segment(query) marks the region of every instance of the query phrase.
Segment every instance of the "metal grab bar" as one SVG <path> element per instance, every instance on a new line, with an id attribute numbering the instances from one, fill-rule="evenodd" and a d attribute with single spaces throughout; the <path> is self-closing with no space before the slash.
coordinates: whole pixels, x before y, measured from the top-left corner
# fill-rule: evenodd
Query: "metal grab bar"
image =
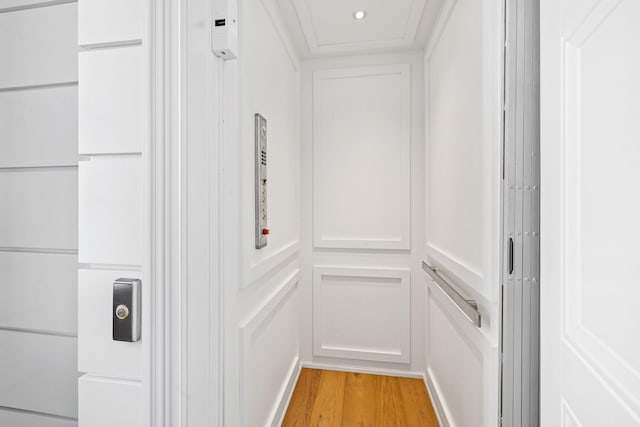
<path id="1" fill-rule="evenodd" d="M 456 306 L 472 323 L 478 327 L 481 327 L 481 316 L 477 308 L 477 304 L 475 300 L 470 300 L 466 299 L 440 275 L 437 268 L 430 266 L 423 261 L 422 266 L 424 270 L 428 275 L 438 286 L 452 301 Z"/>

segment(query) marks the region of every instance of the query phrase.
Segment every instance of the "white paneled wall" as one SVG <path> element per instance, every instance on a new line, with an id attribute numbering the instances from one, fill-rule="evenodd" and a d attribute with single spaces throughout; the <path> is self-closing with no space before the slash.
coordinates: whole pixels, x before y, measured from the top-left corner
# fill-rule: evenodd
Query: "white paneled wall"
<path id="1" fill-rule="evenodd" d="M 78 423 L 74 420 L 54 417 L 33 413 L 29 413 L 11 410 L 12 409 L 0 409 L 0 425 L 7 426 L 17 426 L 40 427 L 76 427 Z"/>
<path id="2" fill-rule="evenodd" d="M 302 103 L 302 237 L 303 241 L 301 283 L 302 305 L 312 308 L 302 312 L 302 362 L 320 366 L 337 366 L 349 369 L 393 372 L 416 375 L 424 369 L 423 298 L 419 298 L 421 274 L 419 269 L 422 248 L 423 152 L 424 121 L 423 52 L 400 53 L 308 60 L 303 63 Z"/>
<path id="3" fill-rule="evenodd" d="M 299 349 L 298 297 L 299 269 L 292 273 L 252 318 L 240 326 L 241 342 L 241 394 L 246 401 L 243 405 L 241 413 L 242 425 L 251 426 L 265 425 L 277 420 L 283 407 L 291 380 L 296 375 L 299 361 L 297 356 Z"/>
<path id="4" fill-rule="evenodd" d="M 427 291 L 427 329 L 426 334 L 428 367 L 427 376 L 432 388 L 440 398 L 440 403 L 446 419 L 453 426 L 472 426 L 481 425 L 485 403 L 489 409 L 489 403 L 485 401 L 484 382 L 490 378 L 484 378 L 484 360 L 482 344 L 483 340 L 471 324 L 460 322 L 460 314 L 451 304 L 446 295 L 435 286 L 431 286 Z"/>
<path id="5" fill-rule="evenodd" d="M 49 253 L 2 251 L 0 255 L 0 270 L 3 276 L 2 295 L 0 299 L 0 326 L 22 330 L 44 331 L 74 336 L 77 329 L 77 285 L 76 281 L 77 255 L 69 253 Z"/>
<path id="6" fill-rule="evenodd" d="M 268 0 L 250 0 L 242 2 L 242 18 L 245 23 L 241 34 L 243 57 L 239 62 L 240 94 L 240 137 L 242 142 L 243 192 L 243 254 L 251 260 L 243 267 L 243 286 L 249 286 L 275 266 L 298 252 L 299 232 L 299 214 L 298 155 L 299 151 L 298 122 L 298 65 L 294 53 L 288 49 L 286 37 L 275 20 L 278 16 Z M 267 247 L 255 250 L 255 234 L 254 157 L 254 113 L 260 113 L 267 119 L 268 135 L 268 192 L 267 201 L 269 237 Z"/>
<path id="7" fill-rule="evenodd" d="M 5 169 L 0 175 L 0 192 L 3 202 L 0 208 L 0 247 L 37 248 L 46 248 L 72 250 L 77 248 L 77 196 L 76 191 L 78 179 L 77 168 L 73 167 L 61 168 L 26 168 Z"/>
<path id="8" fill-rule="evenodd" d="M 78 298 L 78 370 L 84 374 L 79 381 L 79 422 L 81 426 L 92 427 L 123 425 L 134 427 L 143 425 L 145 394 L 142 379 L 143 349 L 149 339 L 145 336 L 137 343 L 113 342 L 112 337 L 112 312 L 113 282 L 119 278 L 141 279 L 143 305 L 149 288 L 142 275 L 143 259 L 143 210 L 142 157 L 144 115 L 143 88 L 148 79 L 144 73 L 142 57 L 145 46 L 142 40 L 143 27 L 142 16 L 143 1 L 79 0 L 78 42 L 80 46 L 79 63 L 79 153 L 84 155 L 79 172 L 79 260 L 80 264 Z"/>
<path id="9" fill-rule="evenodd" d="M 353 268 L 315 267 L 313 277 L 313 349 L 314 355 L 361 360 L 368 360 L 409 364 L 411 343 L 410 328 L 411 322 L 410 311 L 402 309 L 410 305 L 410 269 Z"/>
<path id="10" fill-rule="evenodd" d="M 79 125 L 80 153 L 96 154 L 101 153 L 141 153 L 143 123 L 142 118 L 142 81 L 141 64 L 142 46 L 134 45 L 115 49 L 99 49 L 82 52 L 79 61 L 79 78 L 82 83 L 78 101 L 82 107 L 79 112 Z"/>
<path id="11" fill-rule="evenodd" d="M 140 278 L 140 273 L 135 271 L 120 271 L 108 270 L 104 271 L 83 269 L 79 271 L 79 286 L 78 290 L 79 310 L 78 316 L 81 321 L 78 326 L 78 370 L 82 372 L 89 372 L 94 375 L 141 380 L 143 376 L 142 341 L 133 343 L 113 341 L 112 336 L 112 305 L 107 303 L 112 299 L 114 278 Z"/>
<path id="12" fill-rule="evenodd" d="M 50 334 L 26 333 L 22 331 L 0 330 L 0 364 L 3 368 L 0 375 L 1 392 L 0 399 L 2 406 L 72 418 L 76 418 L 77 410 L 76 390 L 77 386 L 77 350 L 76 337 Z"/>
<path id="13" fill-rule="evenodd" d="M 137 156 L 99 156 L 80 163 L 79 172 L 79 262 L 90 264 L 129 265 L 142 265 L 142 172 L 141 158 Z"/>
<path id="14" fill-rule="evenodd" d="M 61 166 L 73 164 L 77 157 L 78 111 L 78 89 L 76 83 L 21 90 L 0 92 L 0 129 L 2 129 L 2 144 L 0 144 L 0 167 L 43 166 Z"/>
<path id="15" fill-rule="evenodd" d="M 426 300 L 426 379 L 442 418 L 456 426 L 494 426 L 498 424 L 498 370 L 500 258 L 500 247 L 502 100 L 503 2 L 495 0 L 451 0 L 444 3 L 425 55 L 425 72 L 429 102 L 426 116 L 427 126 L 425 245 L 426 261 L 451 278 L 468 297 L 477 301 L 482 318 L 482 328 L 474 327 L 428 277 L 422 279 Z"/>
<path id="16" fill-rule="evenodd" d="M 270 0 L 241 0 L 239 4 L 240 51 L 238 60 L 225 62 L 225 140 L 223 148 L 225 169 L 224 232 L 224 267 L 226 331 L 225 336 L 225 425 L 253 427 L 276 424 L 282 415 L 299 370 L 299 179 L 298 88 L 299 64 L 283 28 L 275 3 Z M 271 231 L 266 248 L 255 250 L 254 135 L 254 116 L 258 112 L 267 119 L 268 227 Z M 241 192 L 237 191 L 238 179 L 241 183 Z"/>
<path id="17" fill-rule="evenodd" d="M 499 225 L 500 171 L 500 81 L 500 58 L 496 58 L 495 45 L 500 39 L 486 22 L 499 20 L 496 2 L 492 0 L 480 1 L 458 0 L 451 3 L 450 15 L 445 15 L 437 42 L 428 53 L 427 77 L 429 84 L 430 103 L 429 170 L 430 174 L 427 254 L 469 285 L 470 289 L 490 302 L 496 298 L 497 267 L 494 260 L 500 233 Z M 487 17 L 478 19 L 484 12 Z"/>
<path id="18" fill-rule="evenodd" d="M 410 155 L 411 145 L 410 134 L 411 108 L 410 104 L 411 70 L 409 64 L 387 65 L 317 71 L 313 72 L 313 244 L 315 248 L 378 249 L 410 249 L 410 198 L 411 180 Z"/>
<path id="19" fill-rule="evenodd" d="M 139 382 L 85 375 L 78 380 L 79 395 L 79 414 L 80 424 L 93 427 L 134 426 L 143 426 L 144 403 L 142 386 Z"/>
<path id="20" fill-rule="evenodd" d="M 0 47 L 0 56 L 5 64 L 12 65 L 0 67 L 0 87 L 6 88 L 77 82 L 77 5 L 73 3 L 54 6 L 40 7 L 0 13 L 0 28 L 2 28 Z"/>
<path id="21" fill-rule="evenodd" d="M 69 427 L 77 425 L 77 235 L 78 222 L 77 119 L 77 4 L 12 0 L 0 2 L 0 152 L 0 326 L 0 425 L 15 427 Z"/>
<path id="22" fill-rule="evenodd" d="M 143 10 L 143 0 L 80 0 L 78 7 L 78 44 L 82 46 L 97 45 L 120 44 L 124 42 L 138 42 L 142 41 L 143 28 L 142 24 Z"/>

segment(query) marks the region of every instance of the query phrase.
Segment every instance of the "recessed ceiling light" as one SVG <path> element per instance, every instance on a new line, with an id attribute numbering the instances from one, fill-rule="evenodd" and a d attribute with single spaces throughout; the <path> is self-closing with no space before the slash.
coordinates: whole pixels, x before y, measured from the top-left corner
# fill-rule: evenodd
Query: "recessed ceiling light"
<path id="1" fill-rule="evenodd" d="M 361 20 L 365 18 L 367 14 L 366 15 L 366 11 L 362 10 L 356 10 L 358 11 L 354 12 L 353 17 L 357 20 Z"/>

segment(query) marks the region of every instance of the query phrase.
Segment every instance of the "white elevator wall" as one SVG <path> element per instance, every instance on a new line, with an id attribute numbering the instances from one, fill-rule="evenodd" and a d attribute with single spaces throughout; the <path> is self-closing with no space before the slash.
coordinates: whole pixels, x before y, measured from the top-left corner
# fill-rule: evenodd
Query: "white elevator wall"
<path id="1" fill-rule="evenodd" d="M 307 60 L 303 62 L 302 85 L 302 188 L 302 259 L 301 292 L 303 309 L 301 358 L 313 365 L 420 375 L 424 368 L 422 275 L 420 266 L 423 244 L 424 80 L 422 51 Z"/>
<path id="2" fill-rule="evenodd" d="M 421 278 L 426 307 L 426 377 L 442 417 L 451 425 L 462 427 L 493 426 L 499 424 L 498 387 L 499 375 L 498 366 L 500 271 L 500 249 L 502 100 L 503 2 L 499 0 L 459 0 L 447 3 L 441 11 L 425 56 L 426 93 L 428 98 L 427 125 L 425 248 L 426 260 L 439 268 L 460 287 L 462 291 L 477 302 L 482 318 L 482 328 L 478 328 L 468 321 L 434 282 L 427 278 Z"/>
<path id="3" fill-rule="evenodd" d="M 0 375 L 0 425 L 14 427 L 69 427 L 77 425 L 77 277 L 77 186 L 78 182 L 77 129 L 77 6 L 73 4 L 45 5 L 38 1 L 4 1 L 0 5 L 0 196 Z"/>
<path id="4" fill-rule="evenodd" d="M 239 55 L 237 60 L 225 61 L 225 135 L 223 144 L 224 166 L 224 243 L 223 264 L 225 296 L 225 425 L 253 427 L 277 424 L 283 413 L 284 407 L 297 375 L 299 366 L 299 187 L 299 86 L 299 62 L 281 23 L 276 5 L 272 0 L 239 0 Z M 270 231 L 267 247 L 255 250 L 254 149 L 254 116 L 258 112 L 267 119 L 268 227 Z"/>

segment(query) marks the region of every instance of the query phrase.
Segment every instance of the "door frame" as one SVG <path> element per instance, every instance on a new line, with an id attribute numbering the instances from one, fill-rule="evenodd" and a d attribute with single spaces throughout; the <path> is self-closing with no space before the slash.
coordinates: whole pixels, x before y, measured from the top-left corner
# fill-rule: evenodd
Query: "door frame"
<path id="1" fill-rule="evenodd" d="M 221 101 L 222 63 L 213 56 L 210 47 L 210 27 L 193 22 L 194 15 L 201 21 L 212 22 L 212 2 L 208 0 L 144 0 L 144 62 L 146 113 L 143 164 L 144 206 L 144 277 L 151 286 L 144 296 L 148 309 L 143 312 L 143 334 L 149 338 L 143 359 L 149 362 L 145 372 L 146 396 L 145 426 L 170 427 L 191 425 L 208 426 L 223 425 L 222 396 L 222 297 L 220 276 L 220 189 L 222 117 Z M 206 77 L 192 80 L 188 70 L 197 68 L 196 64 L 206 66 Z M 204 116 L 212 120 L 188 120 Z M 191 90 L 195 85 L 201 85 L 200 90 Z M 196 165 L 194 158 L 203 160 Z"/>

